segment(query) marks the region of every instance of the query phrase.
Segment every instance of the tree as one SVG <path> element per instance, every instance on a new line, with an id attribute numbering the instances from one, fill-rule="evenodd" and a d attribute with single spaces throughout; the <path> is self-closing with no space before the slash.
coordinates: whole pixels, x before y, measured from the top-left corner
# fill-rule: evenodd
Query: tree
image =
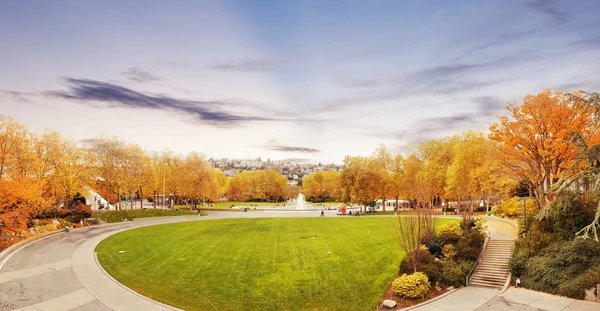
<path id="1" fill-rule="evenodd" d="M 395 205 L 398 209 L 399 205 L 399 201 L 400 197 L 407 198 L 407 180 L 405 174 L 404 164 L 405 160 L 401 154 L 397 154 L 399 155 L 394 156 L 392 163 L 392 171 L 390 188 L 389 192 L 395 199 Z"/>
<path id="2" fill-rule="evenodd" d="M 380 177 L 377 173 L 376 166 L 370 158 L 360 157 L 355 157 L 347 156 L 344 160 L 344 167 L 340 175 L 342 189 L 344 200 L 350 200 L 364 206 L 364 212 L 366 212 L 366 206 L 375 201 L 377 197 L 381 194 L 377 182 L 373 182 Z"/>
<path id="3" fill-rule="evenodd" d="M 39 180 L 28 178 L 20 178 L 22 179 L 0 180 L 0 222 L 4 226 L 0 226 L 1 231 L 14 232 L 18 232 L 27 228 L 28 222 L 35 216 L 49 209 L 51 203 L 43 198 L 43 185 Z"/>
<path id="4" fill-rule="evenodd" d="M 420 143 L 417 147 L 417 155 L 423 162 L 420 174 L 423 183 L 422 187 L 430 192 L 429 203 L 431 207 L 435 206 L 436 202 L 446 197 L 445 187 L 446 189 L 448 169 L 453 159 L 454 155 L 453 141 L 450 139 L 438 140 L 434 139 L 424 143 Z"/>
<path id="5" fill-rule="evenodd" d="M 578 152 L 571 166 L 561 177 L 551 190 L 553 194 L 564 195 L 574 190 L 578 193 L 583 193 L 584 197 L 589 191 L 600 193 L 600 132 L 597 128 L 587 133 L 574 132 L 572 141 Z M 580 93 L 570 95 L 570 98 L 582 109 L 591 111 L 590 118 L 595 124 L 600 123 L 600 93 Z M 597 242 L 600 242 L 598 231 L 600 228 L 600 200 L 596 207 L 594 219 L 590 224 L 586 226 L 575 234 L 584 239 L 593 239 Z M 550 213 L 549 208 L 547 205 L 539 215 L 540 218 L 547 217 Z"/>
<path id="6" fill-rule="evenodd" d="M 572 161 L 577 154 L 577 149 L 571 141 L 574 132 L 579 133 L 584 139 L 589 140 L 599 127 L 600 123 L 594 121 L 593 114 L 594 110 L 591 106 L 579 105 L 570 97 L 560 92 L 547 90 L 538 94 L 525 96 L 522 105 L 510 104 L 507 107 L 510 117 L 500 116 L 498 122 L 491 124 L 489 138 L 499 143 L 502 152 L 501 157 L 503 164 L 510 168 L 513 173 L 530 184 L 541 206 L 545 206 L 547 202 L 547 195 L 546 190 L 572 165 Z"/>
<path id="7" fill-rule="evenodd" d="M 393 159 L 391 154 L 384 144 L 383 144 L 373 152 L 370 161 L 374 172 L 376 177 L 372 181 L 373 186 L 378 190 L 382 203 L 382 211 L 386 212 L 385 211 L 386 199 L 391 191 L 392 183 L 392 177 Z"/>
<path id="8" fill-rule="evenodd" d="M 33 160 L 33 154 L 31 148 L 31 133 L 27 127 L 10 118 L 0 121 L 0 179 L 13 178 L 21 178 L 26 177 L 32 168 Z"/>

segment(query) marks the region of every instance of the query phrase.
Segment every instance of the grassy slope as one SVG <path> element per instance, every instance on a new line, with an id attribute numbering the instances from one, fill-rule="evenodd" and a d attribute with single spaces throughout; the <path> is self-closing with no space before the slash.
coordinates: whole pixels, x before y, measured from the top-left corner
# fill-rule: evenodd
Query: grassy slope
<path id="1" fill-rule="evenodd" d="M 403 254 L 393 240 L 390 230 L 392 226 L 390 217 L 375 218 L 288 218 L 215 220 L 155 226 L 131 230 L 109 237 L 97 247 L 99 260 L 108 272 L 129 287 L 149 297 L 188 310 L 373 310 L 397 271 Z"/>

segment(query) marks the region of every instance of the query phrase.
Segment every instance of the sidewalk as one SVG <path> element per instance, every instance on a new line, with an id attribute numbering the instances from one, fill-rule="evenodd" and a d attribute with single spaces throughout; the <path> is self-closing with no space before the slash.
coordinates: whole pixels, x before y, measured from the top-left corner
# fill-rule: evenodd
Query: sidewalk
<path id="1" fill-rule="evenodd" d="M 566 311 L 596 311 L 600 310 L 600 303 L 573 299 L 569 298 L 521 288 L 510 287 L 504 294 L 499 295 L 499 298 L 508 301 L 544 310 L 553 311 L 557 311 L 561 310 Z"/>

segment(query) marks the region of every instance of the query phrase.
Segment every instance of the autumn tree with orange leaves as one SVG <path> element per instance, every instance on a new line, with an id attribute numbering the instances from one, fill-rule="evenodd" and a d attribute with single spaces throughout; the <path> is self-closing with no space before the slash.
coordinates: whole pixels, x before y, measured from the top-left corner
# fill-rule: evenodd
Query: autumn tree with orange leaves
<path id="1" fill-rule="evenodd" d="M 555 181 L 559 179 L 572 164 L 579 149 L 572 143 L 573 133 L 578 133 L 586 139 L 590 138 L 600 125 L 593 120 L 593 109 L 578 104 L 570 97 L 561 92 L 553 91 L 547 89 L 538 94 L 526 96 L 520 106 L 514 103 L 506 106 L 510 116 L 500 116 L 498 121 L 491 125 L 489 138 L 499 143 L 503 162 L 516 176 L 529 184 L 541 206 L 545 206 L 548 202 L 547 191 Z"/>
<path id="2" fill-rule="evenodd" d="M 49 201 L 43 198 L 43 185 L 39 180 L 24 178 L 22 179 L 4 180 L 0 180 L 0 222 L 2 225 L 0 231 L 5 232 L 18 232 L 27 229 L 28 221 L 37 215 L 48 210 L 51 206 Z"/>

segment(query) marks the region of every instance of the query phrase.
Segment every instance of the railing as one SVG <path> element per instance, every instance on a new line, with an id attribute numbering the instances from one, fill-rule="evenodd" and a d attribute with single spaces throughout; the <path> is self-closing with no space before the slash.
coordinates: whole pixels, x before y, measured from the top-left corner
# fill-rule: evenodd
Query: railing
<path id="1" fill-rule="evenodd" d="M 488 231 L 485 240 L 479 255 L 477 259 L 470 270 L 465 280 L 465 285 L 468 286 L 470 277 L 476 267 L 478 263 L 481 259 L 486 248 L 491 234 L 489 230 Z"/>
<path id="2" fill-rule="evenodd" d="M 507 276 L 507 278 L 509 278 L 510 270 L 510 266 L 507 262 L 507 265 L 505 269 L 504 270 L 503 276 Z M 501 291 L 503 287 L 505 282 L 501 281 L 503 280 L 502 278 L 499 282 L 498 286 Z M 513 243 L 511 254 L 511 259 L 514 252 L 514 240 Z M 510 262 L 510 259 L 509 260 Z"/>

